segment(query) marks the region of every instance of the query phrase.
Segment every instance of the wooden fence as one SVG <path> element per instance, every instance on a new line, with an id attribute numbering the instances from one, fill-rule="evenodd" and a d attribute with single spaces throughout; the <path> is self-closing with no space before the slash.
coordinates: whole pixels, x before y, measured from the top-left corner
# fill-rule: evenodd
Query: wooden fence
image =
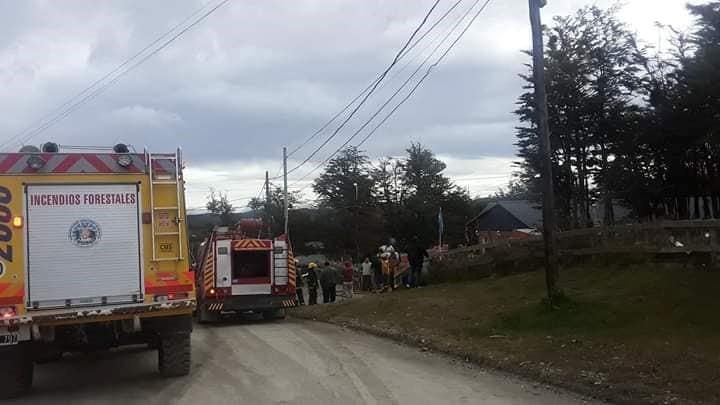
<path id="1" fill-rule="evenodd" d="M 720 241 L 720 220 L 700 220 L 696 221 L 673 221 L 580 229 L 557 233 L 558 253 L 562 261 L 576 261 L 586 257 L 604 257 L 609 258 L 633 255 L 654 261 L 670 261 L 695 262 L 717 268 L 719 263 Z M 479 274 L 492 273 L 498 271 L 523 271 L 523 267 L 534 270 L 542 261 L 544 253 L 542 237 L 532 237 L 521 240 L 498 240 L 455 249 L 434 255 L 433 262 L 441 268 L 452 268 L 454 272 L 460 271 L 464 268 L 471 268 Z"/>

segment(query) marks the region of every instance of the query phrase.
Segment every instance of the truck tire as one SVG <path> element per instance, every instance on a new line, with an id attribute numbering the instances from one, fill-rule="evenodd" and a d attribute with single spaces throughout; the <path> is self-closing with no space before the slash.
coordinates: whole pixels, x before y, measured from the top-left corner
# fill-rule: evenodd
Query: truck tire
<path id="1" fill-rule="evenodd" d="M 190 333 L 175 333 L 161 336 L 158 351 L 158 362 L 160 374 L 164 377 L 176 377 L 188 375 L 191 367 L 191 342 Z"/>
<path id="2" fill-rule="evenodd" d="M 22 344 L 3 351 L 0 355 L 3 359 L 4 367 L 0 367 L 0 381 L 2 381 L 2 389 L 0 389 L 0 399 L 6 399 L 20 396 L 29 392 L 32 384 L 34 369 L 34 363 L 30 354 L 26 347 Z"/>
<path id="3" fill-rule="evenodd" d="M 286 313 L 285 309 L 273 309 L 275 310 L 270 310 L 262 312 L 263 319 L 268 320 L 278 320 L 285 319 L 286 315 Z"/>

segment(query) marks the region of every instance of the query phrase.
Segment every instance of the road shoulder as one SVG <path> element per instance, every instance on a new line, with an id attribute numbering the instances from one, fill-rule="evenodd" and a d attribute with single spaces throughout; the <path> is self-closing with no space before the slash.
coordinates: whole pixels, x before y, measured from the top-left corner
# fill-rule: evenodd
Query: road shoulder
<path id="1" fill-rule="evenodd" d="M 300 321 L 322 323 L 336 327 L 351 329 L 359 333 L 365 333 L 373 336 L 391 340 L 397 343 L 432 355 L 445 357 L 449 363 L 461 365 L 466 369 L 475 369 L 499 375 L 508 380 L 516 381 L 520 386 L 531 387 L 536 390 L 549 392 L 584 403 L 606 403 L 607 399 L 598 398 L 595 391 L 586 389 L 585 385 L 580 384 L 574 385 L 558 384 L 541 373 L 527 372 L 531 369 L 508 367 L 506 363 L 494 361 L 493 359 L 479 356 L 470 351 L 464 350 L 457 346 L 450 346 L 402 331 L 398 328 L 389 328 L 366 324 L 357 320 L 319 316 L 315 313 L 308 313 L 301 310 L 292 312 L 288 322 L 296 322 Z"/>

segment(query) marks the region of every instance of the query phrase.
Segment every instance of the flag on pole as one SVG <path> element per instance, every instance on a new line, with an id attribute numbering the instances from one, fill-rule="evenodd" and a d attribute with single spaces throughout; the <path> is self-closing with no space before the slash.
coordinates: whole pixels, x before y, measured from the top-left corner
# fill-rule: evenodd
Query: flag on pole
<path id="1" fill-rule="evenodd" d="M 439 234 L 442 235 L 444 231 L 444 224 L 442 212 L 442 208 L 440 207 L 438 215 L 438 224 Z"/>

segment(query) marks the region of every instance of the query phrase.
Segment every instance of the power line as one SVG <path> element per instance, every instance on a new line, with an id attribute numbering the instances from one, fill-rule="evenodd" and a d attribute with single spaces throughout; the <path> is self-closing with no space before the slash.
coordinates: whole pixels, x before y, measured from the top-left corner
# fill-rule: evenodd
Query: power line
<path id="1" fill-rule="evenodd" d="M 480 0 L 476 0 L 455 23 L 440 41 L 436 45 L 432 51 L 415 70 L 398 88 L 362 126 L 357 130 L 335 151 L 319 164 L 295 182 L 293 186 L 306 178 L 323 166 L 334 156 L 338 153 L 376 118 L 384 109 L 405 87 L 419 72 L 422 68 L 438 50 L 442 45 L 465 19 Z"/>
<path id="2" fill-rule="evenodd" d="M 21 133 L 0 144 L 0 148 L 3 148 L 10 144 L 15 138 L 22 137 L 20 140 L 21 145 L 39 134 L 51 126 L 65 118 L 80 107 L 96 97 L 126 74 L 130 72 L 142 64 L 156 54 L 168 46 L 186 32 L 198 24 L 231 0 L 224 0 L 200 16 L 189 25 L 181 30 L 148 54 L 132 65 L 118 74 L 113 79 L 86 95 L 80 100 L 71 104 L 66 110 L 58 114 L 40 126 L 25 135 Z"/>
<path id="3" fill-rule="evenodd" d="M 461 32 L 445 51 L 433 64 L 429 66 L 425 73 L 411 90 L 366 136 L 355 147 L 359 147 L 367 141 L 397 110 L 401 106 L 409 99 L 430 74 L 434 68 L 438 66 L 465 34 L 479 16 L 485 9 L 491 0 L 486 0 L 480 9 L 476 13 Z"/>
<path id="4" fill-rule="evenodd" d="M 325 123 L 300 145 L 296 147 L 288 153 L 288 157 L 290 157 L 313 140 L 333 122 L 346 111 L 379 81 L 383 78 L 383 74 L 381 73 L 346 105 L 329 120 Z M 419 37 L 399 56 L 398 60 L 400 60 L 408 54 L 431 32 L 464 0 L 458 0 L 448 9 Z M 391 81 L 395 77 L 417 58 L 414 58 L 407 63 L 391 77 Z M 274 179 L 278 178 L 282 165 Z"/>
<path id="5" fill-rule="evenodd" d="M 371 123 L 373 119 L 379 115 L 384 109 L 404 88 L 420 70 L 465 19 L 481 0 L 476 0 L 459 19 L 421 64 L 408 78 L 372 116 L 347 140 L 329 156 L 309 172 L 293 183 L 293 186 L 297 184 L 325 165 L 331 159 L 345 147 L 366 127 Z M 403 104 L 407 101 L 431 72 L 445 57 L 464 35 L 477 18 L 486 8 L 491 0 L 487 0 L 483 4 L 456 38 L 437 60 L 431 65 L 411 90 L 368 134 L 356 147 L 360 146 L 386 122 L 397 110 Z"/>
<path id="6" fill-rule="evenodd" d="M 286 174 L 292 173 L 301 167 L 309 161 L 326 145 L 335 137 L 365 103 L 374 92 L 382 81 L 390 71 L 394 67 L 417 34 L 427 21 L 430 16 L 441 0 L 436 0 L 419 25 L 413 32 L 410 37 L 396 55 L 391 63 L 383 72 L 378 80 L 373 85 L 358 104 L 343 121 L 333 132 L 330 136 L 323 141 L 320 146 L 315 149 L 311 154 L 298 165 L 286 172 Z"/>
<path id="7" fill-rule="evenodd" d="M 125 60 L 125 61 L 103 76 L 95 81 L 78 93 L 74 95 L 62 104 L 54 109 L 48 114 L 38 120 L 7 140 L 7 142 L 25 135 L 28 131 L 32 130 L 36 125 L 52 117 L 53 114 L 63 109 L 72 103 L 76 99 L 84 95 L 111 76 L 119 71 L 159 42 L 190 20 L 207 7 L 207 4 L 200 8 L 157 38 L 149 44 L 133 55 Z"/>

